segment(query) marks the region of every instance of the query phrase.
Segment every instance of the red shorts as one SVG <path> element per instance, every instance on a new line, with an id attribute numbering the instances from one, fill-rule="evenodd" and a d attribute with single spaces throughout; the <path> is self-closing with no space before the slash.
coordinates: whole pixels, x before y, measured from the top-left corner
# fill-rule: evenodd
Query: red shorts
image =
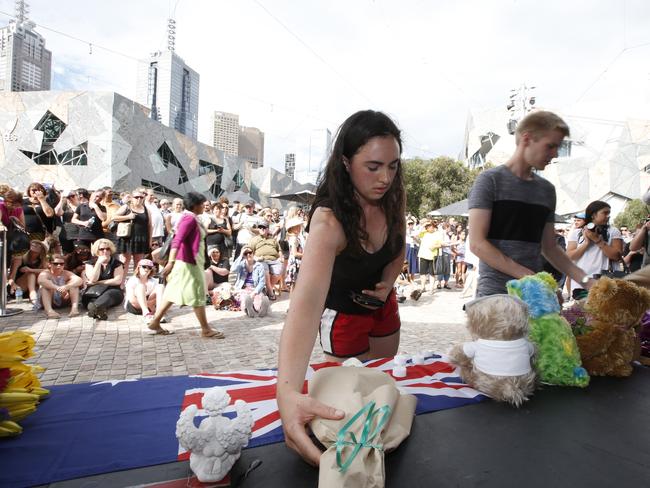
<path id="1" fill-rule="evenodd" d="M 366 315 L 348 314 L 325 308 L 320 321 L 320 342 L 325 353 L 337 357 L 352 357 L 360 355 L 368 351 L 370 347 L 369 338 L 390 336 L 400 330 L 401 325 L 395 291 L 393 290 L 388 297 L 384 306 Z"/>

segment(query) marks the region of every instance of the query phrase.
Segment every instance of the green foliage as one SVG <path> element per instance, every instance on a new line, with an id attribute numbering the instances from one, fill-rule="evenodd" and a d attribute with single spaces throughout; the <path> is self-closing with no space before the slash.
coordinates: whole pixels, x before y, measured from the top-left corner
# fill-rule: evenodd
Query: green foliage
<path id="1" fill-rule="evenodd" d="M 635 199 L 629 201 L 626 205 L 625 209 L 615 217 L 614 222 L 615 227 L 619 228 L 622 226 L 627 226 L 631 231 L 639 224 L 643 222 L 648 215 L 648 208 L 641 199 Z"/>
<path id="2" fill-rule="evenodd" d="M 470 189 L 476 177 L 480 173 L 480 169 L 470 170 L 460 162 L 448 157 L 439 157 L 432 160 L 425 160 L 418 158 L 404 161 L 403 173 L 407 202 L 407 211 L 421 218 L 431 211 L 467 198 Z"/>

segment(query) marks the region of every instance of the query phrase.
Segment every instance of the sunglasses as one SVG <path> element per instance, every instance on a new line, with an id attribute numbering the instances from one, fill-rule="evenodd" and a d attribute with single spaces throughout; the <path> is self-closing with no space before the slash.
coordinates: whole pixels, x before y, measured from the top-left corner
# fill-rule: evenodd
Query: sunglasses
<path id="1" fill-rule="evenodd" d="M 65 264 L 62 262 L 52 262 L 51 264 L 54 266 L 62 266 Z"/>
<path id="2" fill-rule="evenodd" d="M 132 198 L 137 199 L 144 199 L 144 196 L 132 196 Z"/>
<path id="3" fill-rule="evenodd" d="M 140 265 L 141 268 L 144 269 L 150 270 L 154 268 L 153 267 L 148 265 Z"/>
<path id="4" fill-rule="evenodd" d="M 242 254 L 245 256 L 247 256 L 252 254 L 252 251 L 247 251 Z"/>
<path id="5" fill-rule="evenodd" d="M 105 247 L 103 248 L 98 248 L 98 252 L 109 251 L 112 249 Z"/>

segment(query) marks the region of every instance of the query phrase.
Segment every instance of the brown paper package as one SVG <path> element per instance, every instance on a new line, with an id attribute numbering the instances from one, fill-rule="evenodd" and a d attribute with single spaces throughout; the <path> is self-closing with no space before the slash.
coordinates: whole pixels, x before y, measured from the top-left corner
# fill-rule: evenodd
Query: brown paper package
<path id="1" fill-rule="evenodd" d="M 317 418 L 310 423 L 311 428 L 317 438 L 327 449 L 320 457 L 319 488 L 379 488 L 385 485 L 384 452 L 394 450 L 410 433 L 416 405 L 416 398 L 412 395 L 401 395 L 393 378 L 386 373 L 361 367 L 333 367 L 318 370 L 309 382 L 309 395 L 323 403 L 341 410 L 346 414 L 343 420 L 328 420 Z M 391 416 L 381 432 L 373 439 L 372 444 L 383 445 L 383 450 L 363 447 L 344 474 L 340 472 L 336 459 L 336 442 L 339 431 L 354 415 L 371 401 L 375 402 L 377 410 L 387 404 L 391 409 Z M 359 440 L 366 416 L 364 415 L 351 426 L 350 430 Z M 348 446 L 343 451 L 343 459 L 347 459 L 353 448 Z"/>

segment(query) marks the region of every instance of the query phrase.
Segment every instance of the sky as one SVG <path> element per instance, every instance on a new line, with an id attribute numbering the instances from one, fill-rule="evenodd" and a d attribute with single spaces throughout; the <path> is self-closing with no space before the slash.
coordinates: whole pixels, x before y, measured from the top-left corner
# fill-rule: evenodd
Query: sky
<path id="1" fill-rule="evenodd" d="M 110 90 L 135 99 L 137 60 L 167 48 L 167 19 L 172 15 L 176 21 L 176 53 L 200 74 L 199 141 L 212 144 L 212 114 L 215 110 L 239 113 L 240 125 L 257 127 L 265 132 L 265 165 L 284 172 L 284 153 L 297 153 L 297 170 L 306 169 L 311 130 L 329 128 L 332 134 L 351 113 L 368 108 L 384 111 L 394 119 L 403 132 L 405 157 L 457 156 L 461 150 L 468 113 L 506 106 L 510 90 L 522 85 L 535 86 L 537 105 L 568 115 L 586 115 L 605 119 L 650 118 L 650 2 L 644 0 L 418 0 L 176 0 L 30 0 L 30 15 L 53 54 L 53 90 Z M 13 0 L 0 0 L 0 25 L 6 25 L 13 13 Z"/>

